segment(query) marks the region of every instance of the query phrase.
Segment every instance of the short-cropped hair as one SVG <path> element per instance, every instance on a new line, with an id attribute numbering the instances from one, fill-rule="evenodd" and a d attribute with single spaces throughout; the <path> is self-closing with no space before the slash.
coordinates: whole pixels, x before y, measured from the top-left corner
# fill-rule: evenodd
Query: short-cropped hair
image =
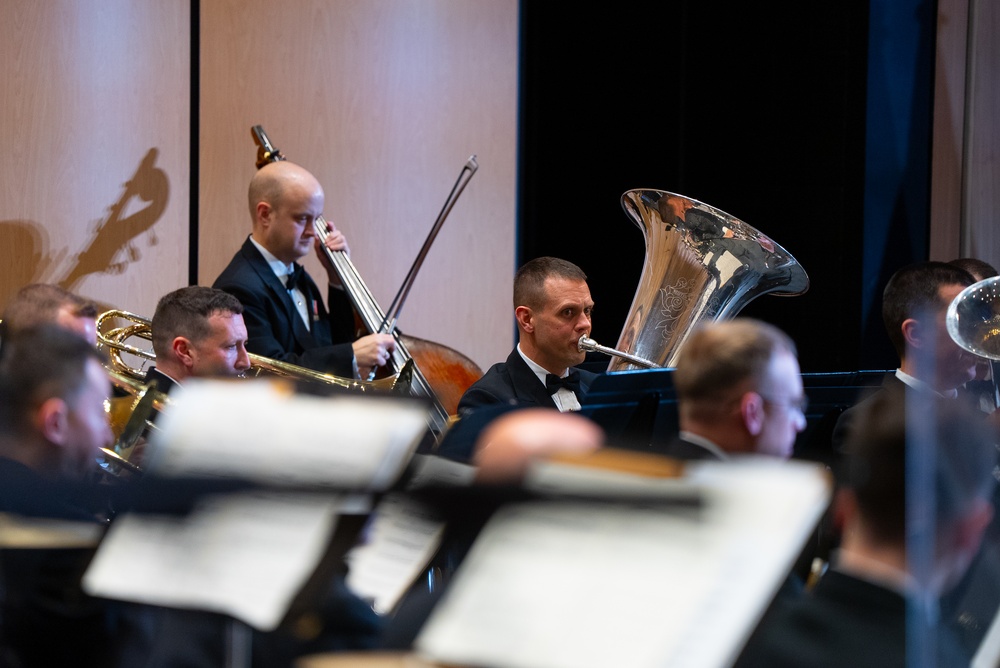
<path id="1" fill-rule="evenodd" d="M 948 262 L 948 264 L 958 267 L 968 272 L 977 282 L 982 280 L 1000 275 L 1000 272 L 986 261 L 976 258 L 958 258 Z"/>
<path id="2" fill-rule="evenodd" d="M 71 314 L 77 317 L 97 318 L 97 308 L 93 302 L 53 284 L 36 283 L 24 286 L 15 295 L 5 308 L 2 316 L 4 333 L 7 337 L 21 329 L 31 328 L 43 324 L 56 322 L 60 310 L 67 308 Z"/>
<path id="3" fill-rule="evenodd" d="M 61 398 L 71 405 L 86 383 L 86 364 L 91 358 L 102 364 L 105 360 L 103 354 L 78 335 L 54 324 L 42 325 L 18 330 L 4 339 L 4 356 L 0 360 L 0 433 L 17 435 L 27 433 L 32 428 L 31 412 L 50 398 Z"/>
<path id="4" fill-rule="evenodd" d="M 882 310 L 883 322 L 892 345 L 901 359 L 906 355 L 906 341 L 902 331 L 902 323 L 908 319 L 917 318 L 946 309 L 948 304 L 943 302 L 939 293 L 940 288 L 951 285 L 967 286 L 975 282 L 972 276 L 965 270 L 957 266 L 943 262 L 930 261 L 912 264 L 898 270 L 890 279 L 884 288 Z"/>
<path id="5" fill-rule="evenodd" d="M 586 282 L 587 276 L 580 267 L 568 261 L 558 258 L 545 256 L 531 260 L 518 269 L 514 277 L 513 294 L 514 307 L 525 306 L 534 309 L 540 308 L 544 303 L 546 297 L 544 287 L 546 279 L 553 277 Z"/>
<path id="6" fill-rule="evenodd" d="M 679 401 L 699 402 L 720 400 L 728 397 L 736 386 L 748 380 L 753 388 L 760 388 L 771 360 L 778 351 L 784 351 L 797 356 L 796 346 L 791 338 L 777 327 L 752 318 L 738 318 L 733 320 L 705 322 L 696 327 L 680 348 L 673 379 Z"/>
<path id="7" fill-rule="evenodd" d="M 218 289 L 200 286 L 192 286 L 179 289 L 169 293 L 160 299 L 155 310 L 151 323 L 152 342 L 155 355 L 159 357 L 166 356 L 175 337 L 183 337 L 195 342 L 199 341 L 210 334 L 211 330 L 208 320 L 213 314 L 242 314 L 244 310 L 242 303 L 235 297 L 230 294 Z"/>
<path id="8" fill-rule="evenodd" d="M 851 423 L 844 443 L 845 457 L 839 484 L 852 490 L 856 496 L 859 510 L 875 534 L 890 542 L 903 544 L 906 533 L 907 501 L 934 499 L 932 511 L 937 522 L 947 525 L 967 513 L 975 500 L 988 498 L 995 483 L 993 472 L 997 463 L 996 430 L 991 428 L 985 416 L 963 402 L 895 388 L 884 388 L 858 406 L 858 413 Z M 933 471 L 933 490 L 907 489 L 907 484 L 916 484 L 917 477 L 906 472 L 922 470 Z M 915 461 L 907 462 L 908 454 Z"/>

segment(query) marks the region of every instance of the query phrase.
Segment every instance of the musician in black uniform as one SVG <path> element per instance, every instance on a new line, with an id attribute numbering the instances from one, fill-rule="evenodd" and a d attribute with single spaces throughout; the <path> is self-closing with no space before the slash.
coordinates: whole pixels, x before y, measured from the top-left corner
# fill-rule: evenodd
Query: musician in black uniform
<path id="1" fill-rule="evenodd" d="M 680 459 L 725 459 L 730 454 L 761 454 L 789 458 L 797 436 L 805 427 L 804 406 L 805 398 L 794 342 L 782 331 L 770 324 L 746 317 L 727 321 L 702 323 L 688 338 L 680 350 L 673 380 L 677 392 L 680 434 L 666 445 L 662 453 Z"/>
<path id="2" fill-rule="evenodd" d="M 166 393 L 189 377 L 233 377 L 242 375 L 250 366 L 247 350 L 247 331 L 243 319 L 243 306 L 234 296 L 217 289 L 199 286 L 180 288 L 159 299 L 151 324 L 153 349 L 156 356 L 156 365 L 147 371 L 146 382 L 155 381 L 159 390 Z"/>
<path id="3" fill-rule="evenodd" d="M 254 175 L 249 188 L 249 204 L 252 221 L 252 233 L 212 286 L 234 295 L 245 306 L 243 316 L 248 334 L 247 348 L 252 353 L 345 377 L 355 377 L 387 362 L 395 346 L 394 337 L 386 334 L 370 334 L 355 340 L 353 320 L 349 298 L 343 290 L 339 276 L 321 246 L 333 251 L 350 252 L 344 235 L 331 225 L 326 240 L 321 243 L 314 229 L 314 222 L 322 215 L 325 197 L 321 185 L 307 170 L 286 160 L 265 165 Z M 298 263 L 311 249 L 315 249 L 327 273 L 329 281 L 328 309 L 316 284 Z"/>
<path id="4" fill-rule="evenodd" d="M 557 408 L 561 411 L 580 410 L 580 400 L 597 374 L 572 367 L 585 361 L 585 353 L 578 348 L 579 338 L 590 335 L 592 311 L 594 306 L 584 272 L 574 264 L 558 258 L 542 257 L 526 263 L 515 274 L 513 293 L 514 310 L 520 341 L 505 362 L 494 364 L 483 377 L 466 391 L 459 403 L 459 414 L 464 415 L 473 409 L 496 404 Z"/>
<path id="5" fill-rule="evenodd" d="M 945 320 L 948 306 L 963 289 L 973 283 L 973 277 L 965 270 L 947 263 L 928 261 L 908 265 L 895 272 L 883 290 L 882 316 L 887 333 L 900 360 L 900 367 L 884 379 L 882 388 L 906 388 L 947 398 L 958 398 L 960 387 L 974 378 L 980 358 L 959 347 L 948 334 Z M 842 441 L 857 410 L 857 406 L 846 410 L 839 418 L 833 434 L 833 449 L 840 452 Z"/>
<path id="6" fill-rule="evenodd" d="M 993 511 L 989 500 L 995 483 L 991 474 L 997 460 L 992 434 L 969 406 L 928 394 L 909 397 L 921 401 L 917 415 L 927 418 L 923 424 L 908 425 L 904 414 L 905 388 L 887 388 L 859 408 L 844 445 L 849 454 L 835 502 L 835 513 L 843 529 L 843 542 L 831 568 L 803 599 L 778 601 L 764 617 L 736 665 L 740 668 L 798 666 L 868 666 L 877 667 L 913 665 L 906 659 L 920 655 L 929 666 L 967 666 L 972 655 L 959 641 L 947 618 L 938 612 L 938 600 L 962 575 L 976 551 Z M 908 529 L 908 503 L 926 503 L 920 527 Z M 920 455 L 930 489 L 922 488 L 908 473 Z M 907 549 L 921 544 L 921 555 Z"/>
<path id="7" fill-rule="evenodd" d="M 58 325 L 80 335 L 92 345 L 96 345 L 96 306 L 88 300 L 53 284 L 36 283 L 24 286 L 17 292 L 7 305 L 2 316 L 2 329 L 0 339 L 11 336 L 18 330 L 49 323 Z"/>
<path id="8" fill-rule="evenodd" d="M 0 364 L 0 511 L 28 517 L 68 520 L 92 525 L 99 532 L 107 507 L 96 486 L 87 483 L 88 474 L 95 473 L 99 449 L 114 442 L 104 406 L 111 389 L 99 352 L 80 336 L 57 325 L 50 324 L 16 331 L 5 340 L 5 353 Z M 109 666 L 116 635 L 110 607 L 83 594 L 79 581 L 92 554 L 92 548 L 52 549 L 24 546 L 0 551 L 0 664 L 15 666 Z"/>

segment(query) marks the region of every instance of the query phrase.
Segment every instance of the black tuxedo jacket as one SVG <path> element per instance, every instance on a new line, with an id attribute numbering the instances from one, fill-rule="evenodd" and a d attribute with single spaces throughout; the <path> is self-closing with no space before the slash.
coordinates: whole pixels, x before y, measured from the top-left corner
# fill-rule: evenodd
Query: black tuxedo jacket
<path id="1" fill-rule="evenodd" d="M 691 461 L 698 460 L 713 460 L 718 461 L 719 457 L 713 452 L 702 445 L 685 439 L 677 435 L 664 445 L 655 449 L 656 453 L 681 460 Z"/>
<path id="2" fill-rule="evenodd" d="M 748 643 L 736 665 L 740 668 L 759 667 L 777 668 L 783 666 L 853 666 L 904 667 L 906 642 L 906 602 L 901 594 L 831 569 L 817 584 L 813 592 L 798 600 L 785 603 L 778 602 L 767 614 Z"/>
<path id="3" fill-rule="evenodd" d="M 460 416 L 474 409 L 489 405 L 500 404 L 557 408 L 545 386 L 528 366 L 515 348 L 504 363 L 496 363 L 485 373 L 483 377 L 467 389 L 458 404 L 458 412 Z M 597 374 L 577 368 L 580 375 L 580 389 L 578 400 L 582 401 Z"/>
<path id="4" fill-rule="evenodd" d="M 147 370 L 145 378 L 146 384 L 155 383 L 157 391 L 168 394 L 174 389 L 180 385 L 170 377 L 160 372 L 154 365 Z"/>
<path id="5" fill-rule="evenodd" d="M 832 435 L 832 454 L 836 457 L 843 455 L 844 442 L 855 417 L 863 410 L 862 406 L 866 406 L 873 401 L 873 397 L 884 392 L 904 392 L 908 386 L 895 375 L 895 371 L 887 374 L 884 378 L 881 386 L 867 394 L 855 404 L 844 411 L 837 420 Z"/>
<path id="6" fill-rule="evenodd" d="M 341 290 L 331 288 L 328 295 L 330 311 L 325 308 L 319 289 L 306 273 L 301 288 L 309 303 L 309 312 L 313 314 L 310 332 L 303 322 L 288 291 L 261 254 L 248 238 L 214 283 L 214 287 L 234 295 L 245 306 L 243 316 L 248 332 L 247 351 L 266 357 L 345 377 L 353 377 L 353 316 L 348 296 Z"/>

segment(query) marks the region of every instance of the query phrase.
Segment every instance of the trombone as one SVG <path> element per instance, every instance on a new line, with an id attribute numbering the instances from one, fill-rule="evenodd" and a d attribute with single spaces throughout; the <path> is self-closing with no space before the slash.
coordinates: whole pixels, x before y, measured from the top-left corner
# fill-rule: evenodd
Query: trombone
<path id="1" fill-rule="evenodd" d="M 110 310 L 98 315 L 97 322 L 98 348 L 105 348 L 108 354 L 108 374 L 111 381 L 126 396 L 115 396 L 105 404 L 116 440 L 113 448 L 103 448 L 104 461 L 100 469 L 116 477 L 129 474 L 142 474 L 142 468 L 133 462 L 141 449 L 142 437 L 151 430 L 155 430 L 154 416 L 170 405 L 168 396 L 145 381 L 145 362 L 155 361 L 155 355 L 149 348 L 127 343 L 130 339 L 139 339 L 149 344 L 152 340 L 151 322 L 147 319 L 124 310 Z M 412 369 L 412 361 L 405 365 L 398 374 L 374 381 L 348 379 L 249 353 L 251 366 L 243 377 L 277 377 L 297 381 L 304 381 L 356 391 L 393 392 L 408 392 Z M 127 354 L 139 360 L 132 364 L 125 360 Z M 115 320 L 124 320 L 127 324 L 118 326 Z"/>
<path id="2" fill-rule="evenodd" d="M 126 343 L 129 339 L 138 338 L 151 343 L 152 337 L 150 320 L 124 310 L 108 310 L 97 317 L 98 345 L 107 348 L 112 371 L 136 381 L 145 381 L 145 372 L 142 366 L 136 366 L 124 360 L 123 355 L 128 354 L 145 361 L 155 361 L 155 355 L 151 350 Z M 275 376 L 294 380 L 307 381 L 356 391 L 397 392 L 408 393 L 411 370 L 405 368 L 395 375 L 372 381 L 352 379 L 317 371 L 281 361 L 252 354 L 249 355 L 251 366 L 243 377 Z M 115 319 L 127 321 L 127 325 L 117 326 L 112 323 Z"/>

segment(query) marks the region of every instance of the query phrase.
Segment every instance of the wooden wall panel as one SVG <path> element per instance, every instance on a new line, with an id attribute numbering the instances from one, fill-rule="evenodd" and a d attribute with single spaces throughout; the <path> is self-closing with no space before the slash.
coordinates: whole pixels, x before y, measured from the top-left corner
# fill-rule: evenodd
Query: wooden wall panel
<path id="1" fill-rule="evenodd" d="M 470 2 L 463 0 L 292 0 L 283 4 L 260 0 L 222 0 L 201 3 L 201 110 L 199 284 L 211 284 L 251 229 L 245 189 L 256 167 L 251 125 L 261 124 L 282 154 L 312 171 L 326 188 L 325 216 L 346 232 L 357 268 L 382 307 L 388 308 L 469 155 L 477 154 L 480 167 L 444 225 L 415 282 L 398 325 L 405 333 L 443 343 L 467 354 L 483 367 L 506 357 L 514 340 L 510 284 L 514 269 L 517 76 L 517 0 Z M 312 255 L 305 264 L 315 277 L 325 275 Z"/>
<path id="2" fill-rule="evenodd" d="M 982 258 L 1000 270 L 1000 157 L 1000 131 L 997 121 L 1000 116 L 1000 42 L 1000 7 L 991 0 L 973 0 L 970 4 L 970 61 L 968 101 L 967 170 L 962 247 L 963 254 Z"/>
<path id="3" fill-rule="evenodd" d="M 0 4 L 0 98 L 0 143 L 4 154 L 0 174 L 0 307 L 23 284 L 40 281 L 56 283 L 95 300 L 150 315 L 161 293 L 187 283 L 189 204 L 190 13 L 188 3 L 165 0 L 54 0 L 43 2 L 12 0 Z"/>
<path id="4" fill-rule="evenodd" d="M 966 97 L 966 58 L 968 22 L 968 0 L 940 0 L 938 5 L 932 150 L 931 187 L 930 260 L 948 261 L 959 256 L 962 218 L 964 145 Z"/>
<path id="5" fill-rule="evenodd" d="M 946 261 L 958 256 L 981 258 L 1000 269 L 1000 235 L 997 231 L 1000 214 L 1000 166 L 996 157 L 1000 152 L 1000 136 L 996 121 L 1000 108 L 1000 70 L 995 66 L 1000 56 L 1000 10 L 995 3 L 984 0 L 940 0 L 938 7 L 938 23 L 931 209 L 931 259 Z"/>

